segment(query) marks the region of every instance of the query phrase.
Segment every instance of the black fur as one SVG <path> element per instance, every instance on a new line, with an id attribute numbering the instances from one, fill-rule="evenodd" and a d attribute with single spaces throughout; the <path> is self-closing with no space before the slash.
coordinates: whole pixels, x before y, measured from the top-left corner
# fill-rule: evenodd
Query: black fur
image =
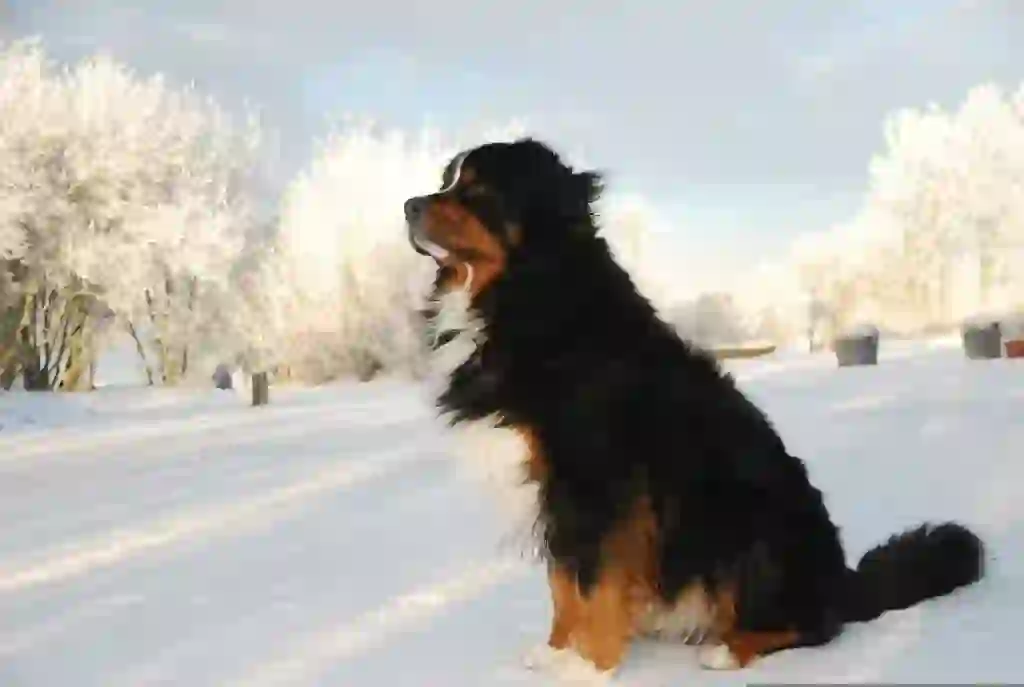
<path id="1" fill-rule="evenodd" d="M 983 547 L 981 542 L 972 532 L 953 522 L 936 526 L 925 525 L 891 537 L 887 542 L 868 551 L 861 559 L 855 572 L 851 572 L 851 588 L 846 600 L 845 617 L 852 622 L 872 620 L 888 610 L 908 608 L 924 600 L 949 594 L 966 582 L 978 580 L 982 576 Z"/>
<path id="2" fill-rule="evenodd" d="M 955 523 L 908 533 L 867 554 L 855 571 L 848 569 L 838 531 L 830 519 L 820 491 L 809 483 L 803 462 L 790 454 L 768 418 L 744 395 L 712 356 L 681 339 L 636 289 L 597 231 L 591 205 L 601 189 L 598 174 L 572 171 L 546 145 L 527 139 L 511 143 L 488 144 L 470 151 L 465 163 L 490 193 L 463 201 L 498 237 L 513 223 L 522 229 L 522 242 L 508 246 L 508 264 L 502 275 L 476 297 L 474 305 L 486 323 L 487 338 L 476 356 L 454 372 L 438 402 L 457 422 L 498 414 L 507 423 L 531 426 L 542 443 L 549 473 L 542 486 L 539 522 L 544 553 L 577 574 L 584 591 L 593 584 L 599 568 L 601 541 L 642 495 L 650 498 L 660 534 L 660 592 L 667 602 L 694 579 L 711 587 L 731 583 L 737 591 L 737 629 L 755 631 L 797 627 L 805 644 L 824 643 L 836 635 L 844 622 L 866 620 L 968 584 L 982 577 L 982 544 L 975 535 Z"/>

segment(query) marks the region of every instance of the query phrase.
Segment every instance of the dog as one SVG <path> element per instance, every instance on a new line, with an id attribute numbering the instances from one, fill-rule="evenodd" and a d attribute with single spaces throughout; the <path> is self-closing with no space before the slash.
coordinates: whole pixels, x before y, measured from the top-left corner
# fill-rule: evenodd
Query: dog
<path id="1" fill-rule="evenodd" d="M 800 458 L 791 455 L 772 423 L 720 367 L 714 356 L 682 338 L 641 294 L 600 235 L 594 206 L 604 188 L 601 172 L 573 169 L 547 144 L 531 137 L 509 142 L 489 142 L 459 153 L 443 170 L 440 191 L 406 200 L 404 210 L 411 247 L 437 263 L 432 304 L 425 313 L 434 333 L 434 352 L 445 359 L 436 403 L 450 425 L 516 438 L 515 477 L 532 490 L 537 551 L 546 564 L 553 614 L 545 648 L 553 658 L 570 651 L 604 676 L 615 673 L 635 636 L 668 635 L 698 645 L 699 664 L 708 669 L 737 669 L 775 651 L 826 644 L 840 634 L 845 624 L 867 621 L 974 583 L 983 576 L 985 551 L 979 536 L 959 523 L 926 524 L 904 531 L 866 553 L 854 569 L 847 566 L 839 532 Z M 491 460 L 486 444 L 476 444 L 479 461 Z"/>

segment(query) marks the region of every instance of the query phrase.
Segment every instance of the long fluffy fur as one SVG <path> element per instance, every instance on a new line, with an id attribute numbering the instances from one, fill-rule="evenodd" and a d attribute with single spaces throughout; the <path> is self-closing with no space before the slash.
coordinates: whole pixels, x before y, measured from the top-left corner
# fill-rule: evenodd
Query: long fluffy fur
<path id="1" fill-rule="evenodd" d="M 865 553 L 850 576 L 850 585 L 843 614 L 846 621 L 869 621 L 889 610 L 904 609 L 925 600 L 949 594 L 959 587 L 982 577 L 983 546 L 977 536 L 962 526 L 953 522 L 935 526 L 926 524 L 892 536 L 889 540 Z"/>
<path id="2" fill-rule="evenodd" d="M 973 583 L 983 575 L 983 544 L 972 532 L 954 522 L 904 533 L 865 555 L 855 571 L 847 566 L 838 530 L 831 520 L 821 492 L 809 482 L 803 462 L 790 453 L 766 415 L 745 396 L 712 356 L 680 338 L 638 291 L 598 233 L 591 207 L 601 188 L 597 174 L 571 171 L 544 145 L 527 139 L 514 144 L 492 144 L 470 152 L 465 161 L 501 195 L 501 211 L 482 212 L 497 233 L 506 219 L 522 229 L 522 243 L 510 248 L 506 270 L 471 303 L 485 333 L 468 359 L 447 373 L 438 403 L 453 425 L 492 418 L 501 426 L 529 426 L 543 446 L 547 472 L 536 493 L 541 553 L 575 575 L 584 594 L 594 584 L 602 564 L 602 544 L 640 498 L 648 500 L 658 529 L 656 589 L 666 604 L 696 580 L 712 591 L 728 586 L 736 592 L 736 627 L 747 632 L 797 627 L 803 645 L 821 644 L 836 636 L 845 622 L 866 620 Z"/>

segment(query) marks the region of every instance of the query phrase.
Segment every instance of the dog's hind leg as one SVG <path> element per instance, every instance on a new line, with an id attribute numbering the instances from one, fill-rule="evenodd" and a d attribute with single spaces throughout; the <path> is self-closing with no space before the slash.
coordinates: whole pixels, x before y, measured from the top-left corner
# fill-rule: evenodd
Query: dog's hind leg
<path id="1" fill-rule="evenodd" d="M 761 656 L 780 650 L 805 644 L 796 630 L 786 630 L 774 632 L 735 632 L 726 634 L 721 643 L 701 647 L 698 656 L 702 667 L 713 670 L 731 670 L 745 667 Z"/>
<path id="2" fill-rule="evenodd" d="M 751 609 L 739 607 L 740 602 L 731 585 L 718 590 L 716 597 L 715 633 L 721 639 L 717 643 L 701 647 L 698 654 L 700 664 L 706 669 L 719 670 L 730 670 L 743 668 L 759 658 L 781 650 L 825 643 L 837 633 L 839 627 L 830 622 L 829 609 L 813 594 L 796 595 L 792 594 L 781 595 L 777 586 L 769 599 L 759 599 L 762 614 L 766 604 L 774 611 L 769 615 L 751 614 Z M 793 592 L 795 580 L 786 580 L 787 591 Z M 770 593 L 768 588 L 763 588 L 763 593 Z"/>

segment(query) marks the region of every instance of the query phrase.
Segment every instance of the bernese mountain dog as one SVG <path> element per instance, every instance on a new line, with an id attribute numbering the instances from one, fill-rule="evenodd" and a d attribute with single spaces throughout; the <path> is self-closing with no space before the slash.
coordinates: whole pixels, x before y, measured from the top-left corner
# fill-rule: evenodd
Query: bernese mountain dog
<path id="1" fill-rule="evenodd" d="M 453 428 L 468 427 L 516 438 L 518 479 L 533 487 L 537 551 L 546 562 L 553 612 L 544 660 L 560 660 L 568 650 L 607 677 L 620 665 L 634 636 L 673 633 L 699 646 L 699 663 L 709 669 L 735 669 L 773 651 L 829 643 L 847 623 L 871 620 L 890 609 L 902 609 L 977 581 L 983 574 L 984 548 L 978 536 L 958 523 L 928 524 L 899 534 L 865 554 L 855 569 L 847 566 L 840 535 L 801 459 L 792 455 L 765 414 L 746 397 L 712 355 L 680 337 L 636 288 L 599 232 L 593 206 L 603 186 L 600 173 L 572 169 L 547 144 L 527 138 L 484 144 L 457 155 L 444 169 L 440 191 L 408 200 L 404 207 L 412 247 L 437 262 L 433 306 L 426 311 L 444 381 L 436 401 Z M 478 460 L 499 460 L 478 442 Z"/>

